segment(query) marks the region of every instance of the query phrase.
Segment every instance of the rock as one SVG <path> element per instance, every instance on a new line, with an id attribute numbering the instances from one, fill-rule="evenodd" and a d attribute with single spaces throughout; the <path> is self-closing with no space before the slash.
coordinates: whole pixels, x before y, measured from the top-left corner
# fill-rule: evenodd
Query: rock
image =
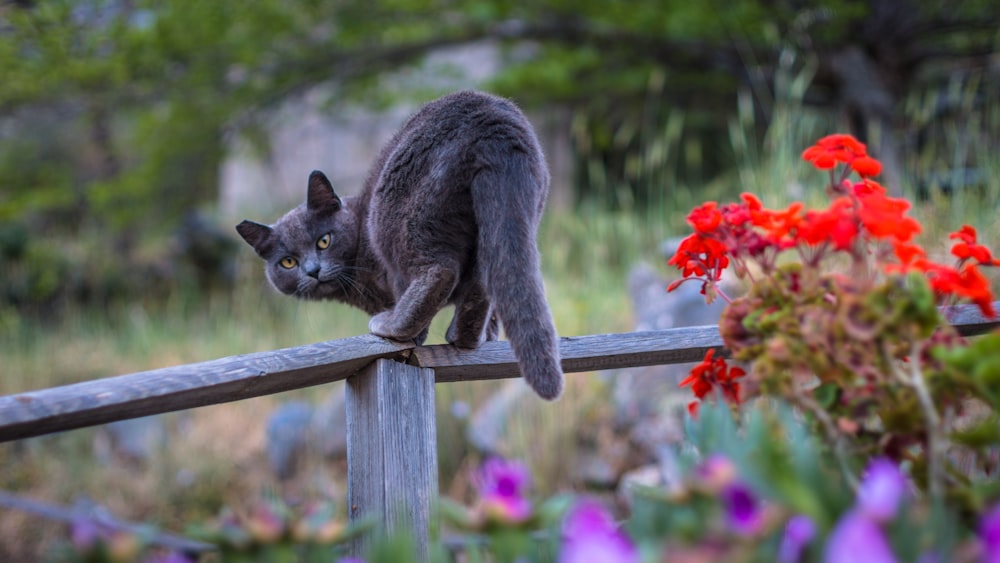
<path id="1" fill-rule="evenodd" d="M 589 452 L 580 456 L 574 469 L 574 480 L 584 483 L 588 488 L 597 489 L 613 489 L 618 481 L 619 471 L 611 462 L 597 452 Z"/>
<path id="2" fill-rule="evenodd" d="M 318 450 L 325 458 L 341 458 L 346 456 L 347 448 L 347 441 L 346 426 L 347 422 L 346 405 L 346 384 L 338 384 L 331 391 L 325 400 L 316 408 L 311 425 L 311 430 Z"/>
<path id="3" fill-rule="evenodd" d="M 268 416 L 266 431 L 266 449 L 269 466 L 276 476 L 282 481 L 294 478 L 307 451 L 329 459 L 336 459 L 346 456 L 347 445 L 346 424 L 346 388 L 344 384 L 336 385 L 323 402 L 316 406 L 303 401 L 290 401 L 279 406 Z"/>
<path id="4" fill-rule="evenodd" d="M 679 381 L 685 377 L 694 364 L 679 364 L 642 367 L 616 371 L 610 375 L 609 382 L 613 404 L 616 433 L 625 435 L 632 447 L 638 450 L 630 459 L 654 461 L 662 465 L 668 446 L 683 440 L 682 413 L 691 393 L 677 389 Z M 690 326 L 716 325 L 726 303 L 720 299 L 709 305 L 700 292 L 700 284 L 693 282 L 682 284 L 672 292 L 665 291 L 672 279 L 662 275 L 648 264 L 639 264 L 629 273 L 628 286 L 635 318 L 635 330 L 660 330 Z M 670 257 L 681 239 L 672 239 L 665 242 L 661 250 Z M 626 472 L 623 481 L 637 478 L 632 472 Z M 733 287 L 729 287 L 727 293 L 738 293 Z M 646 469 L 646 477 L 654 469 Z"/>
<path id="5" fill-rule="evenodd" d="M 313 414 L 313 407 L 307 403 L 300 401 L 293 401 L 282 404 L 268 416 L 266 431 L 267 440 L 266 449 L 269 466 L 280 480 L 286 480 L 291 478 L 295 475 L 310 439 Z"/>
<path id="6" fill-rule="evenodd" d="M 117 421 L 100 426 L 94 438 L 93 447 L 96 456 L 105 463 L 110 463 L 112 456 L 134 464 L 145 464 L 149 462 L 154 452 L 165 445 L 167 437 L 163 417 L 159 415 Z"/>
<path id="7" fill-rule="evenodd" d="M 633 491 L 637 488 L 654 488 L 669 494 L 681 494 L 685 491 L 684 477 L 674 449 L 669 447 L 661 447 L 657 456 L 657 463 L 640 466 L 628 472 L 622 476 L 617 493 L 620 498 L 630 505 L 633 500 Z"/>
<path id="8" fill-rule="evenodd" d="M 489 398 L 474 412 L 466 432 L 467 438 L 472 445 L 483 454 L 501 455 L 501 442 L 509 419 L 512 413 L 516 411 L 523 398 L 531 389 L 520 380 L 510 380 L 505 382 L 502 389 Z"/>
<path id="9" fill-rule="evenodd" d="M 716 325 L 725 304 L 720 299 L 710 305 L 706 305 L 697 283 L 682 284 L 674 291 L 667 294 L 666 287 L 671 282 L 647 264 L 639 264 L 630 273 L 628 284 L 633 307 L 636 317 L 635 330 L 659 330 L 689 326 Z M 620 426 L 636 427 L 644 418 L 660 416 L 670 405 L 670 397 L 676 397 L 677 384 L 690 370 L 693 364 L 653 366 L 618 371 L 613 374 L 612 395 L 615 403 L 616 421 Z"/>

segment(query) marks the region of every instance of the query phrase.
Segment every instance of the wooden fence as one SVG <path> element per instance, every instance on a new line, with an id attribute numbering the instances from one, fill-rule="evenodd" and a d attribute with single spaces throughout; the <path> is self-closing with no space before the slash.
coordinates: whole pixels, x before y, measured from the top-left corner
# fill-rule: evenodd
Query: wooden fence
<path id="1" fill-rule="evenodd" d="M 367 335 L 285 349 L 251 354 L 88 381 L 80 383 L 0 397 L 0 443 L 115 421 L 234 401 L 347 379 L 348 493 L 349 519 L 373 518 L 391 530 L 409 526 L 426 554 L 432 504 L 438 495 L 434 383 L 511 378 L 521 375 L 508 342 L 489 342 L 474 350 L 461 350 L 446 345 L 414 346 Z M 563 370 L 569 373 L 700 361 L 707 350 L 723 346 L 716 325 L 631 333 L 565 337 L 560 340 Z M 959 306 L 948 312 L 952 323 L 962 335 L 973 336 L 1000 326 L 1000 321 L 985 319 L 974 306 Z M 351 548 L 359 555 L 367 546 L 360 540 Z"/>

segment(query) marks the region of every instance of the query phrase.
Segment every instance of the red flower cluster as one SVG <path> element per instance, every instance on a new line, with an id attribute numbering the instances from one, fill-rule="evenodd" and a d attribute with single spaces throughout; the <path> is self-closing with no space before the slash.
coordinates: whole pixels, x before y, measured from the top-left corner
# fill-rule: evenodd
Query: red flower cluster
<path id="1" fill-rule="evenodd" d="M 777 288 L 777 296 L 795 304 L 800 296 L 803 303 L 834 302 L 841 291 L 854 292 L 862 290 L 852 275 L 866 276 L 879 270 L 889 275 L 914 272 L 925 274 L 940 304 L 965 299 L 977 305 L 985 316 L 995 316 L 991 287 L 979 267 L 1000 265 L 987 247 L 977 242 L 976 230 L 967 225 L 949 236 L 956 241 L 950 252 L 959 262 L 953 267 L 931 261 L 922 247 L 911 241 L 922 229 L 918 221 L 907 215 L 911 205 L 907 200 L 888 196 L 887 190 L 872 178 L 880 172 L 881 164 L 867 154 L 865 145 L 848 135 L 829 135 L 805 151 L 802 157 L 821 170 L 831 170 L 829 191 L 832 200 L 827 208 L 807 210 L 798 201 L 781 210 L 768 210 L 754 194 L 742 193 L 740 202 L 723 205 L 710 201 L 694 209 L 686 219 L 695 231 L 682 241 L 669 263 L 682 271 L 683 278 L 669 285 L 669 292 L 685 281 L 694 279 L 702 281 L 701 291 L 710 300 L 717 294 L 730 301 L 718 285 L 724 269 L 732 263 L 738 276 L 757 282 L 769 278 L 778 286 L 756 292 L 757 298 Z M 717 386 L 729 402 L 739 402 L 739 379 L 745 371 L 729 367 L 711 351 L 680 385 L 690 387 L 699 400 Z M 801 283 L 803 278 L 777 264 L 777 257 L 786 249 L 797 253 L 805 268 L 818 269 L 824 259 L 834 253 L 850 259 L 851 276 L 833 274 L 810 277 L 811 283 Z M 839 165 L 846 165 L 843 175 L 835 178 L 832 170 Z M 693 413 L 697 412 L 697 400 L 687 407 Z M 859 182 L 848 179 L 852 172 L 860 176 Z"/>
<path id="2" fill-rule="evenodd" d="M 741 272 L 746 270 L 745 260 L 753 259 L 766 271 L 774 262 L 774 257 L 783 250 L 795 248 L 814 267 L 830 252 L 847 252 L 860 262 L 869 255 L 868 244 L 884 241 L 892 245 L 900 264 L 882 264 L 887 272 L 921 271 L 927 274 L 935 291 L 942 297 L 951 296 L 968 299 L 980 307 L 984 314 L 993 316 L 992 297 L 987 280 L 978 270 L 978 266 L 1000 265 L 985 246 L 977 243 L 975 230 L 967 226 L 950 236 L 958 241 L 951 252 L 959 259 L 959 266 L 954 268 L 930 262 L 922 248 L 909 242 L 922 230 L 920 224 L 907 214 L 911 204 L 904 199 L 889 197 L 884 187 L 867 176 L 876 174 L 880 168 L 878 161 L 868 156 L 864 145 L 849 135 L 829 135 L 805 151 L 803 157 L 821 169 L 833 168 L 838 163 L 846 163 L 862 177 L 860 182 L 853 183 L 845 179 L 834 185 L 835 197 L 826 209 L 803 211 L 803 205 L 797 202 L 782 210 L 768 210 L 755 195 L 746 193 L 741 195 L 742 203 L 731 203 L 721 208 L 716 202 L 708 202 L 693 210 L 686 219 L 696 231 L 681 242 L 676 253 L 668 262 L 682 271 L 683 279 L 673 282 L 668 288 L 668 292 L 690 278 L 703 281 L 702 293 L 721 279 L 722 272 L 733 259 Z"/>
<path id="3" fill-rule="evenodd" d="M 877 176 L 881 171 L 881 164 L 873 158 L 867 155 L 866 146 L 852 136 L 844 134 L 834 134 L 822 138 L 813 146 L 805 150 L 802 156 L 805 160 L 813 163 L 817 168 L 827 170 L 833 169 L 838 163 L 845 163 L 853 170 L 863 177 Z"/>
<path id="4" fill-rule="evenodd" d="M 980 265 L 989 266 L 996 266 L 1000 265 L 1000 260 L 994 259 L 989 249 L 982 245 L 977 243 L 977 233 L 975 229 L 968 225 L 964 225 L 960 230 L 950 234 L 948 239 L 956 239 L 960 241 L 951 248 L 951 253 L 963 262 L 971 259 Z"/>
<path id="5" fill-rule="evenodd" d="M 927 275 L 932 289 L 940 297 L 964 298 L 977 305 L 986 317 L 996 317 L 996 312 L 993 307 L 993 296 L 988 279 L 979 271 L 979 266 L 1000 266 L 1000 260 L 994 259 L 990 251 L 986 246 L 978 244 L 976 229 L 965 224 L 960 230 L 950 234 L 948 238 L 959 240 L 952 247 L 951 252 L 958 260 L 958 265 L 954 267 L 928 260 L 926 253 L 920 246 L 913 244 L 898 243 L 894 245 L 894 252 L 900 263 L 895 265 L 889 265 L 886 270 L 903 273 L 913 271 L 921 272 Z"/>
<path id="6" fill-rule="evenodd" d="M 728 402 L 737 405 L 740 401 L 740 383 L 735 380 L 746 375 L 745 370 L 737 366 L 729 366 L 723 358 L 714 358 L 715 350 L 709 349 L 702 362 L 693 368 L 688 376 L 678 385 L 682 387 L 690 385 L 693 392 L 698 399 L 702 399 L 717 387 Z M 699 403 L 698 401 L 692 401 L 687 407 L 692 416 L 696 415 Z"/>

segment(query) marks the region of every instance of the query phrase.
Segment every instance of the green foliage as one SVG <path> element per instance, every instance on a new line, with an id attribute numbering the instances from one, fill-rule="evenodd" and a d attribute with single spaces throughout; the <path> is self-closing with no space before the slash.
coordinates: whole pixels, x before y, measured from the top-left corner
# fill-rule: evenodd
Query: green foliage
<path id="1" fill-rule="evenodd" d="M 1000 411 L 1000 333 L 995 332 L 972 340 L 967 346 L 950 348 L 942 346 L 935 348 L 932 352 L 934 357 L 944 362 L 951 373 L 958 377 L 969 380 L 980 398 L 988 403 L 995 412 Z M 982 422 L 987 425 L 992 418 Z"/>

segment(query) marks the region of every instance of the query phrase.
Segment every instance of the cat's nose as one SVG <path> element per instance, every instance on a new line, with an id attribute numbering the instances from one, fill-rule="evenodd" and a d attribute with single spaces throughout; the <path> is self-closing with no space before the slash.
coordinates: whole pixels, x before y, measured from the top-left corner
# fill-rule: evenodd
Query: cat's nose
<path id="1" fill-rule="evenodd" d="M 319 264 L 314 262 L 307 262 L 305 266 L 305 270 L 307 275 L 313 278 L 318 280 L 319 276 L 320 268 Z"/>

